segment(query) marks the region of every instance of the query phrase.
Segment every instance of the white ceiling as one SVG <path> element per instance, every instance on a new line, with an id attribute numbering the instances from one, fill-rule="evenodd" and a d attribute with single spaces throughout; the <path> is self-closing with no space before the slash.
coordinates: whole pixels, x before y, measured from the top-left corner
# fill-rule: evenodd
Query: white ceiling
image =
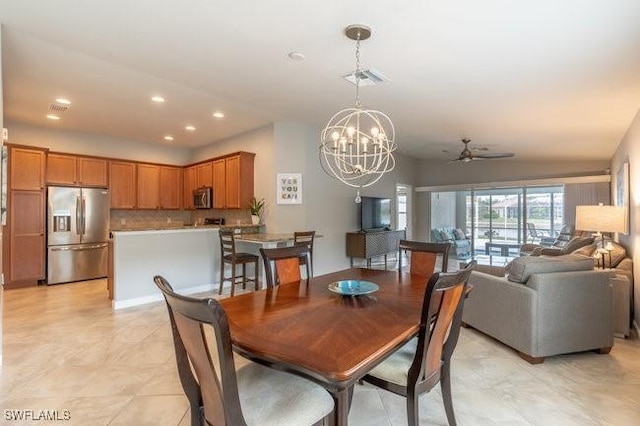
<path id="1" fill-rule="evenodd" d="M 455 156 L 462 148 L 459 138 L 470 137 L 476 147 L 515 152 L 518 159 L 578 159 L 591 160 L 610 159 L 640 105 L 640 1 L 636 0 L 446 0 L 391 2 L 379 0 L 322 1 L 288 0 L 254 1 L 188 0 L 113 0 L 101 2 L 76 0 L 0 0 L 5 119 L 164 144 L 163 135 L 174 134 L 176 146 L 198 147 L 276 121 L 305 121 L 321 126 L 340 108 L 354 105 L 354 87 L 340 77 L 355 68 L 355 45 L 342 34 L 348 24 L 363 23 L 373 27 L 373 37 L 362 44 L 362 65 L 380 70 L 392 81 L 361 89 L 362 103 L 392 116 L 400 151 L 417 158 L 445 158 Z M 45 119 L 48 104 L 62 94 L 73 102 L 69 112 L 56 124 Z M 168 100 L 164 105 L 151 104 L 149 97 L 159 92 Z M 293 61 L 286 56 L 293 50 L 307 55 L 305 61 Z M 210 115 L 217 110 L 225 111 L 226 119 L 216 120 Z M 183 130 L 187 123 L 198 127 L 192 135 Z"/>

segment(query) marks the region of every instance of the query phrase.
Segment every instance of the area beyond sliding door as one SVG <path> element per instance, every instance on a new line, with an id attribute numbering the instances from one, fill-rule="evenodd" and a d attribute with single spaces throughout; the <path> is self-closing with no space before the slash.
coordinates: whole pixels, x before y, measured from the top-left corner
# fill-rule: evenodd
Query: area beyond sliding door
<path id="1" fill-rule="evenodd" d="M 522 215 L 523 207 L 523 188 L 508 188 L 506 189 L 478 190 L 470 192 L 468 204 L 472 204 L 468 218 L 468 227 L 473 230 L 473 250 L 475 254 L 487 252 L 488 247 L 486 243 L 509 243 L 516 244 L 521 243 Z"/>

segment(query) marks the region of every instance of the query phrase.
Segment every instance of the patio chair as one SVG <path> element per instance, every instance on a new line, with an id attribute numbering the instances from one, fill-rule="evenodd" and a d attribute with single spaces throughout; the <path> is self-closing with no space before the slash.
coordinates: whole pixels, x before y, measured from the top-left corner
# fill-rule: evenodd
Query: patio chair
<path id="1" fill-rule="evenodd" d="M 556 239 L 536 229 L 535 224 L 528 221 L 526 224 L 528 232 L 528 236 L 531 237 L 531 243 L 533 243 L 537 240 L 540 245 L 547 246 L 551 245 L 554 241 Z"/>

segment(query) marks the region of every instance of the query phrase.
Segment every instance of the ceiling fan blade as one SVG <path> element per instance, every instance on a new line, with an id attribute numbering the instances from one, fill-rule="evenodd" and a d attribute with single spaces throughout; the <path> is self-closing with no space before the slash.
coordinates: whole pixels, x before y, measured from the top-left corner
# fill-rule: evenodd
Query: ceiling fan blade
<path id="1" fill-rule="evenodd" d="M 485 159 L 508 158 L 513 157 L 514 157 L 515 153 L 485 153 L 483 154 L 474 154 L 472 158 Z"/>

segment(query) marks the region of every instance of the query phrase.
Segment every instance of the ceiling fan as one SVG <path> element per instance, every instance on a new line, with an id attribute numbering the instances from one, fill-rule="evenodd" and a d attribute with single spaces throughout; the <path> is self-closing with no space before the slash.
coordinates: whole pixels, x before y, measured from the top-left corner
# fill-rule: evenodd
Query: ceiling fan
<path id="1" fill-rule="evenodd" d="M 472 153 L 468 146 L 471 141 L 470 139 L 465 138 L 461 140 L 464 145 L 464 149 L 460 152 L 459 156 L 450 162 L 460 162 L 467 163 L 479 159 L 492 159 L 513 157 L 516 154 L 512 153 L 484 153 L 480 154 L 476 153 Z"/>

